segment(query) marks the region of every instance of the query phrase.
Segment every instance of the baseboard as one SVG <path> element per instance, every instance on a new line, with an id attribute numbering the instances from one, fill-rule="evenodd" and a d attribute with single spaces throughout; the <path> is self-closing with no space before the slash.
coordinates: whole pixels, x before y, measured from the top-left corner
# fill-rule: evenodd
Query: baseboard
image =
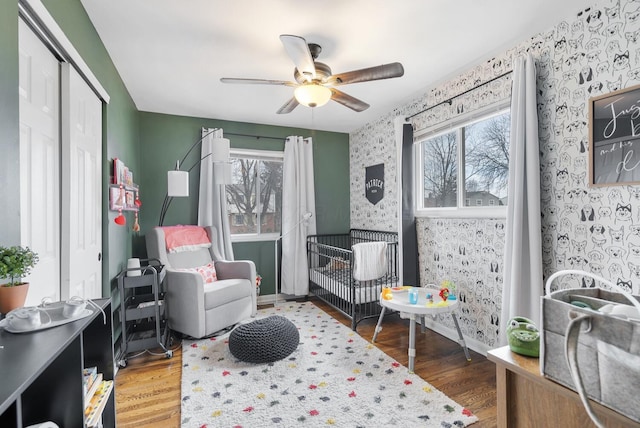
<path id="1" fill-rule="evenodd" d="M 260 296 L 257 297 L 257 305 L 261 305 L 276 304 L 284 303 L 288 300 L 293 300 L 301 298 L 290 295 L 280 293 L 276 296 L 275 294 Z"/>
<path id="2" fill-rule="evenodd" d="M 431 319 L 425 317 L 425 326 L 431 330 L 455 342 L 459 342 L 459 337 L 457 331 L 453 329 L 446 327 L 441 324 L 435 322 Z M 468 348 L 472 350 L 485 356 L 486 357 L 488 351 L 493 349 L 486 344 L 472 338 L 464 337 L 465 342 Z M 417 324 L 421 324 L 420 323 L 419 317 L 416 321 Z"/>
<path id="3" fill-rule="evenodd" d="M 275 301 L 275 295 L 259 295 L 261 296 L 257 296 L 257 303 L 258 305 L 262 305 L 273 304 Z"/>
<path id="4" fill-rule="evenodd" d="M 277 300 L 275 295 L 266 295 L 257 297 L 257 304 L 259 305 L 274 304 L 278 304 L 286 302 L 290 300 L 295 301 L 300 301 L 300 299 L 307 299 L 316 296 L 313 292 L 309 291 L 309 293 L 305 296 L 297 296 L 279 293 L 277 296 Z"/>

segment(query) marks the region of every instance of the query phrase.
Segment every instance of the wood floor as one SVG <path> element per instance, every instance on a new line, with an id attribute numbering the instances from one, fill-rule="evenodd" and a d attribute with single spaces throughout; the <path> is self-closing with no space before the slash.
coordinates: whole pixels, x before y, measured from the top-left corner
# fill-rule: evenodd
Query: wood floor
<path id="1" fill-rule="evenodd" d="M 480 354 L 471 351 L 472 362 L 467 362 L 462 349 L 457 343 L 427 329 L 426 334 L 420 334 L 418 328 L 416 336 L 416 348 L 415 373 L 458 403 L 469 409 L 481 419 L 472 428 L 496 427 L 496 388 L 495 365 Z M 180 388 L 182 355 L 179 345 L 175 344 L 176 350 L 172 358 L 168 359 L 162 355 L 145 355 L 127 360 L 127 367 L 120 369 L 116 378 L 116 399 L 117 425 L 121 428 L 131 428 L 157 427 L 170 428 L 180 426 Z M 395 316 L 386 317 L 375 344 L 381 350 L 404 365 L 408 365 L 408 321 Z M 358 333 L 368 340 L 372 338 L 376 320 L 365 320 L 358 325 Z M 315 304 L 346 325 L 350 325 L 346 318 L 320 301 L 310 300 Z"/>

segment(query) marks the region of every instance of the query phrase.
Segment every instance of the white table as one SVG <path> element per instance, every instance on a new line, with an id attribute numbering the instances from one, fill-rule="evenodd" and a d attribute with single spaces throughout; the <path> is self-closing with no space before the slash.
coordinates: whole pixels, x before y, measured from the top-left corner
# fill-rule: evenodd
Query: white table
<path id="1" fill-rule="evenodd" d="M 402 314 L 406 314 L 410 321 L 409 330 L 409 347 L 408 351 L 409 361 L 409 371 L 413 373 L 416 352 L 415 349 L 415 325 L 416 317 L 421 318 L 421 332 L 424 333 L 425 329 L 424 315 L 430 315 L 434 318 L 437 314 L 450 312 L 459 336 L 459 343 L 464 350 L 467 360 L 471 361 L 470 355 L 460 328 L 457 316 L 455 311 L 459 304 L 458 300 L 447 300 L 447 306 L 438 305 L 438 302 L 442 302 L 437 289 L 417 288 L 418 292 L 418 300 L 417 304 L 410 304 L 408 301 L 408 291 L 393 292 L 393 298 L 389 300 L 384 300 L 380 294 L 380 302 L 382 309 L 378 322 L 376 326 L 372 342 L 375 342 L 377 335 L 382 329 L 381 324 L 387 308 L 398 311 Z M 433 297 L 433 304 L 428 304 L 426 296 L 429 292 Z"/>

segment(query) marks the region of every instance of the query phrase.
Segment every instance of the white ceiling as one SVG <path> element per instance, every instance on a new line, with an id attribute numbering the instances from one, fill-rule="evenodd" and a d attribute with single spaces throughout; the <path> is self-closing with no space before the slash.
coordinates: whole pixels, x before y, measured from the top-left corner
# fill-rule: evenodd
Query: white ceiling
<path id="1" fill-rule="evenodd" d="M 319 0 L 312 1 L 292 0 L 81 0 L 139 110 L 179 115 L 343 132 L 353 131 L 419 95 L 429 88 L 562 21 L 573 19 L 578 12 L 591 5 L 592 0 Z M 357 113 L 335 102 L 313 109 L 299 105 L 291 114 L 277 115 L 276 111 L 293 96 L 293 88 L 284 86 L 222 84 L 220 77 L 258 78 L 293 81 L 294 66 L 279 39 L 280 34 L 299 35 L 323 48 L 318 60 L 327 64 L 337 73 L 398 61 L 404 65 L 405 75 L 399 78 L 341 86 L 341 90 L 370 104 L 369 110 Z"/>

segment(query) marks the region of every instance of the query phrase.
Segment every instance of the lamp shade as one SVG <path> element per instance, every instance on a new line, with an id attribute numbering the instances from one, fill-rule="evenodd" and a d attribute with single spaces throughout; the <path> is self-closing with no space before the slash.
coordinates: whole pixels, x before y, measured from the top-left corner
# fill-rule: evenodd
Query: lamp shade
<path id="1" fill-rule="evenodd" d="M 299 103 L 309 107 L 317 107 L 326 104 L 331 98 L 332 93 L 330 89 L 324 86 L 314 83 L 307 83 L 296 88 L 294 92 L 294 96 Z"/>
<path id="2" fill-rule="evenodd" d="M 171 170 L 167 172 L 167 193 L 169 197 L 189 197 L 189 173 L 186 171 L 175 170 Z"/>

